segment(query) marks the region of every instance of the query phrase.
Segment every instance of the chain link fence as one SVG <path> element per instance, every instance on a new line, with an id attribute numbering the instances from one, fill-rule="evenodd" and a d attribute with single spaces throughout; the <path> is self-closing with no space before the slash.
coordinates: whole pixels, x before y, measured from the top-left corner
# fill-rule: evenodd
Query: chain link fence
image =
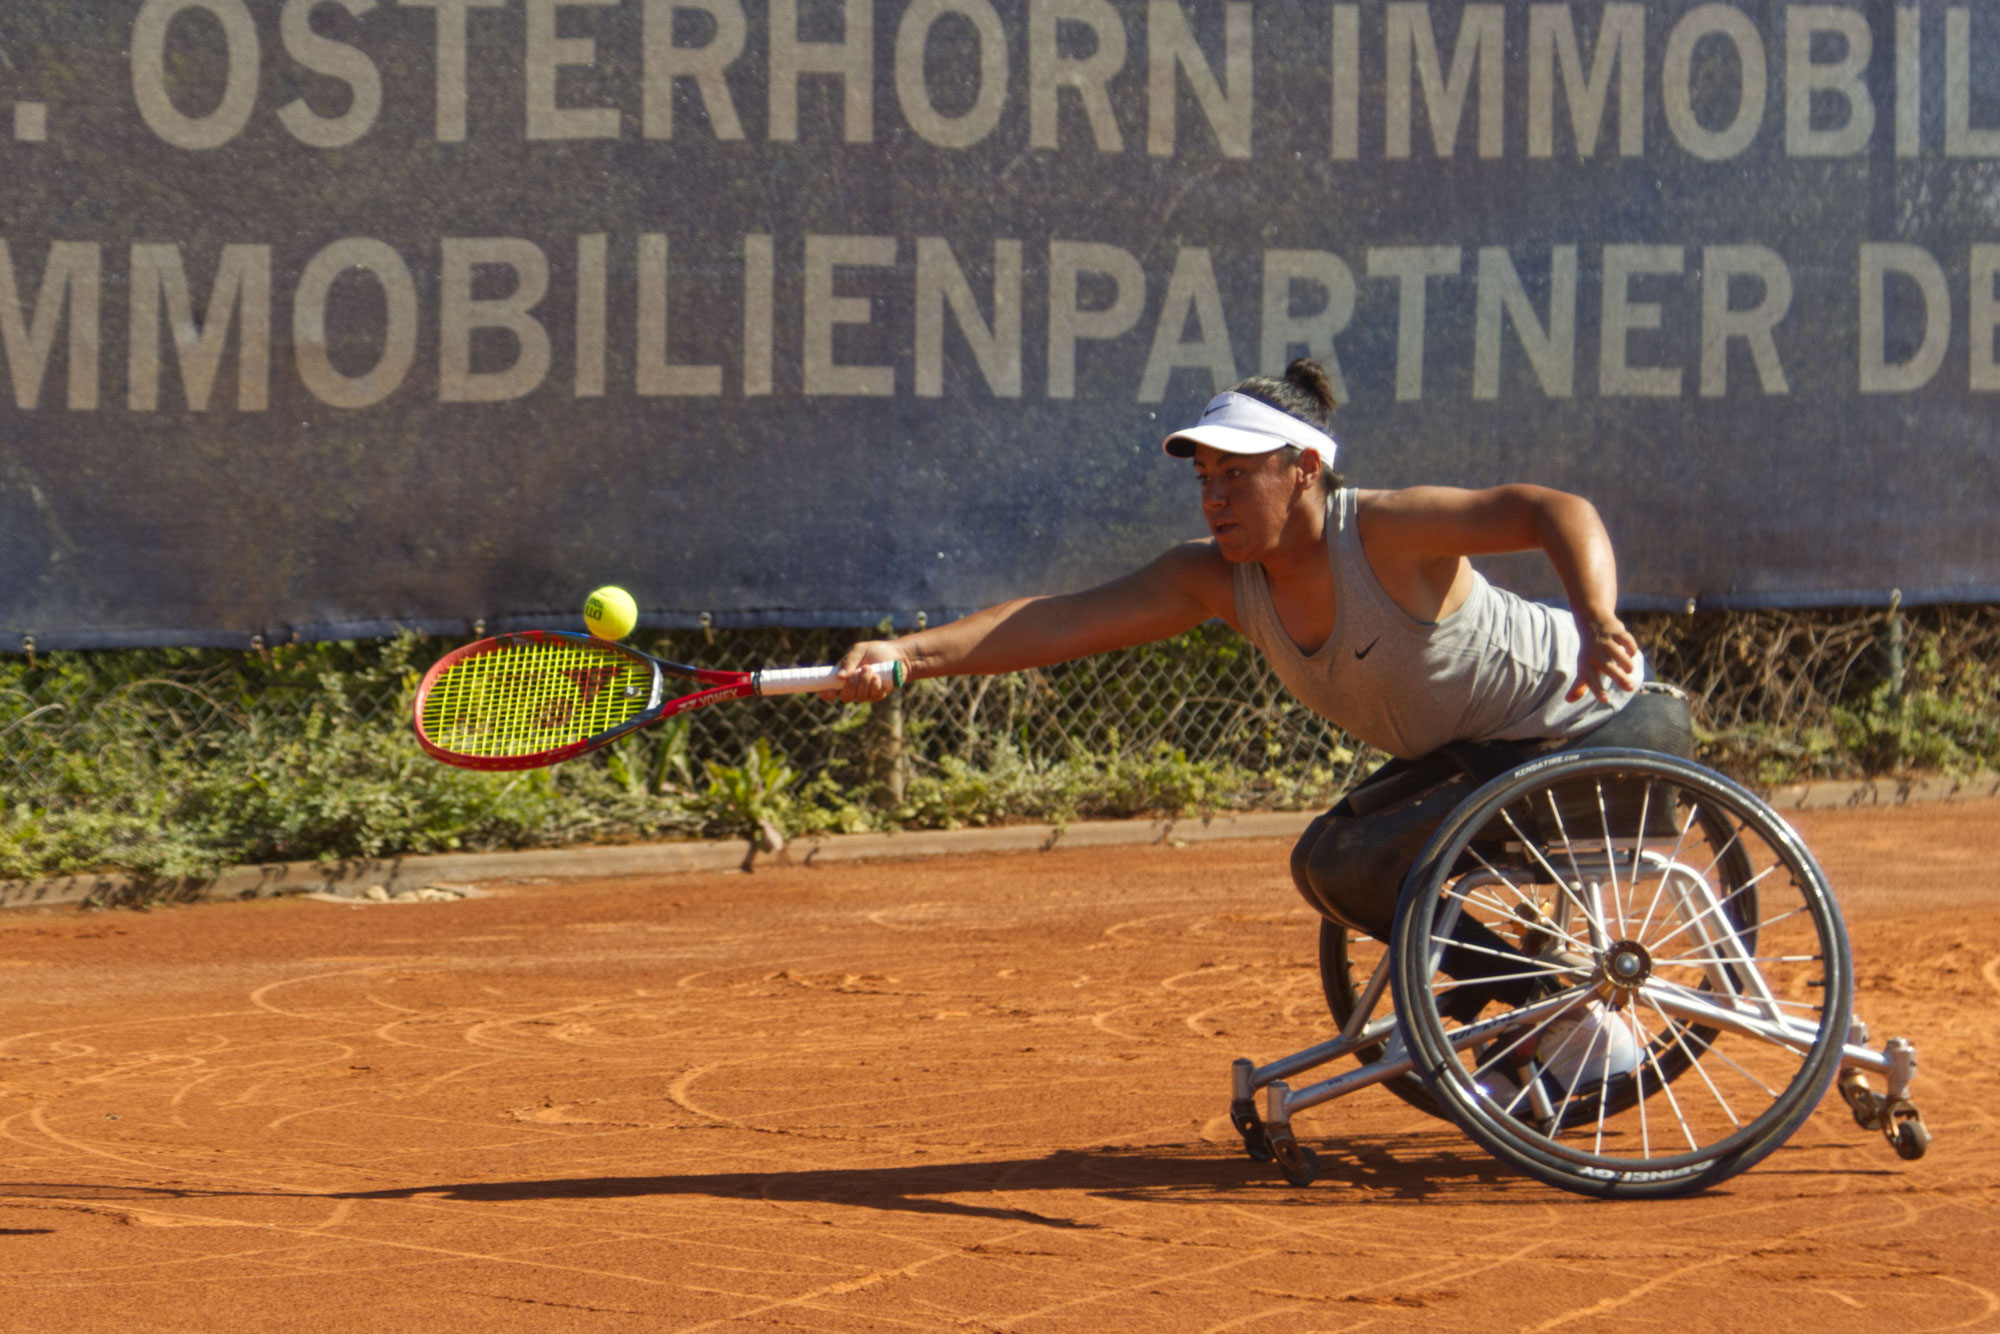
<path id="1" fill-rule="evenodd" d="M 953 758 L 975 766 L 1005 751 L 1036 765 L 1088 755 L 1106 758 L 1174 751 L 1190 760 L 1287 773 L 1337 766 L 1339 780 L 1347 779 L 1358 755 L 1341 731 L 1293 702 L 1273 673 L 1227 631 L 1203 629 L 1173 641 L 1009 676 L 918 681 L 874 709 L 846 709 L 796 697 L 751 700 L 687 714 L 684 736 L 640 736 L 651 769 L 670 745 L 699 771 L 706 760 L 735 764 L 760 740 L 805 775 L 843 766 L 864 768 L 868 780 L 893 786 Z M 0 790 L 9 800 L 49 808 L 76 804 L 96 794 L 89 773 L 115 758 L 200 749 L 220 733 L 297 733 L 326 701 L 329 669 L 346 677 L 340 705 L 358 723 L 407 722 L 413 678 L 398 662 L 374 672 L 368 646 L 342 646 L 312 671 L 298 671 L 299 649 L 283 649 L 262 657 L 218 651 L 109 652 L 44 655 L 31 667 L 23 658 L 0 691 Z M 655 655 L 726 669 L 832 661 L 870 631 L 766 629 L 640 635 L 632 642 Z M 452 645 L 419 639 L 407 657 L 418 668 Z"/>
<path id="2" fill-rule="evenodd" d="M 183 649 L 0 657 L 0 876 L 117 863 L 181 875 L 223 861 L 566 843 L 709 833 L 968 823 L 1326 804 L 1379 757 L 1293 701 L 1256 653 L 1229 630 L 1209 625 L 1174 640 L 1012 676 L 923 681 L 875 707 L 842 708 L 799 697 L 749 701 L 692 713 L 590 758 L 529 776 L 469 774 L 429 763 L 408 736 L 407 712 L 416 677 L 449 644 L 412 638 L 377 643 L 289 646 L 258 654 Z M 1633 624 L 1662 676 L 1692 689 L 1705 759 L 1752 781 L 1992 765 L 2000 752 L 1995 662 L 2000 660 L 2000 608 L 1932 607 L 1906 611 L 1758 612 L 1636 617 Z M 668 658 L 733 668 L 831 661 L 868 631 L 764 629 L 641 634 L 638 645 Z"/>
<path id="3" fill-rule="evenodd" d="M 119 863 L 167 874 L 198 873 L 214 863 L 721 833 L 764 834 L 906 825 L 927 827 L 1329 802 L 1373 757 L 1288 697 L 1274 675 L 1231 632 L 1207 627 L 1169 642 L 1011 676 L 921 681 L 875 706 L 842 707 L 800 697 L 748 700 L 685 715 L 576 762 L 523 776 L 453 771 L 424 759 L 408 732 L 408 710 L 418 675 L 451 644 L 412 637 L 379 643 L 284 646 L 265 653 L 150 649 L 0 658 L 0 876 Z M 764 629 L 641 634 L 635 644 L 661 656 L 726 668 L 832 661 L 869 631 Z"/>

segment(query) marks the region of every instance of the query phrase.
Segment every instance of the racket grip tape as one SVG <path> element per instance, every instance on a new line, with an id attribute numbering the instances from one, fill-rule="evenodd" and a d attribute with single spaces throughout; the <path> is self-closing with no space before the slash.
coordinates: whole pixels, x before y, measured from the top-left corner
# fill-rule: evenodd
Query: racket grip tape
<path id="1" fill-rule="evenodd" d="M 808 693 L 834 687 L 837 683 L 838 668 L 834 666 L 763 669 L 752 673 L 753 685 L 758 695 L 774 695 Z M 890 663 L 874 663 L 864 669 L 880 678 L 886 678 L 892 688 L 901 687 L 906 681 L 906 666 L 902 661 Z"/>

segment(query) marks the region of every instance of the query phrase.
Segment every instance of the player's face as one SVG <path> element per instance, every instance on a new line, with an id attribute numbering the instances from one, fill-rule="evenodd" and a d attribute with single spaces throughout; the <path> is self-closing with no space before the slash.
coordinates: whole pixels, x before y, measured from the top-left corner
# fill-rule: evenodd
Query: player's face
<path id="1" fill-rule="evenodd" d="M 1276 550 L 1298 487 L 1299 468 L 1286 462 L 1278 452 L 1255 455 L 1228 454 L 1207 445 L 1198 445 L 1192 462 L 1200 486 L 1203 515 L 1222 555 L 1233 563 L 1261 560 Z"/>

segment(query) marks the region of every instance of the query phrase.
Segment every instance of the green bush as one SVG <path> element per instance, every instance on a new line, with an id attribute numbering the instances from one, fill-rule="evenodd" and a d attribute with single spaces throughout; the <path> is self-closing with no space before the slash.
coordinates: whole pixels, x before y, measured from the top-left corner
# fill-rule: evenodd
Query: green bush
<path id="1" fill-rule="evenodd" d="M 24 699 L 57 698 L 59 714 L 88 710 L 87 727 L 42 740 L 49 754 L 31 791 L 17 750 L 11 782 L 0 788 L 0 876 L 24 876 L 116 866 L 160 877 L 201 876 L 224 864 L 550 845 L 601 837 L 646 837 L 696 831 L 694 816 L 620 782 L 612 765 L 594 764 L 510 774 L 470 772 L 434 764 L 416 746 L 405 725 L 419 642 L 407 637 L 378 645 L 287 646 L 264 656 L 181 653 L 48 655 L 30 669 L 23 660 L 0 660 L 0 711 L 0 727 L 26 731 Z M 365 704 L 394 698 L 394 709 Z"/>
<path id="2" fill-rule="evenodd" d="M 279 646 L 266 653 L 160 649 L 0 658 L 0 878 L 119 867 L 163 878 L 206 875 L 224 864 L 532 847 L 704 835 L 776 840 L 807 832 L 956 826 L 1326 805 L 1376 758 L 1297 706 L 1234 634 L 1208 625 L 1175 640 L 1014 677 L 924 682 L 879 707 L 839 709 L 810 700 L 754 701 L 684 716 L 557 768 L 489 775 L 433 764 L 412 741 L 406 719 L 420 671 L 443 646 L 412 635 L 382 642 Z M 2000 768 L 2000 609 L 1928 607 L 1915 612 L 1716 613 L 1631 618 L 1661 675 L 1693 690 L 1701 759 L 1752 781 Z M 851 636 L 838 630 L 656 635 L 646 648 L 723 665 L 830 659 Z"/>

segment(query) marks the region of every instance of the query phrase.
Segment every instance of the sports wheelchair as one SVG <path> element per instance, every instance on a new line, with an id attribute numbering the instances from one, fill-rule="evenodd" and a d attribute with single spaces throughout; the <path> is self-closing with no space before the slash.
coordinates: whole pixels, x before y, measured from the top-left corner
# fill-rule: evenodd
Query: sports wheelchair
<path id="1" fill-rule="evenodd" d="M 1388 946 L 1323 921 L 1319 971 L 1339 1036 L 1267 1064 L 1233 1062 L 1231 1118 L 1253 1160 L 1272 1162 L 1295 1185 L 1317 1177 L 1318 1157 L 1293 1131 L 1295 1114 L 1377 1083 L 1423 1111 L 1450 1121 L 1502 1160 L 1552 1186 L 1599 1197 L 1665 1197 L 1700 1191 L 1748 1168 L 1777 1148 L 1803 1123 L 1835 1080 L 1859 1126 L 1883 1132 L 1901 1158 L 1921 1158 L 1931 1137 L 1909 1095 L 1917 1058 L 1911 1042 L 1893 1037 L 1878 1053 L 1852 1012 L 1853 972 L 1843 922 L 1824 874 L 1792 828 L 1762 799 L 1723 776 L 1687 760 L 1635 749 L 1561 751 L 1514 767 L 1478 787 L 1443 820 L 1405 875 Z M 1290 1086 L 1299 1074 L 1352 1055 L 1360 1064 L 1305 1087 Z"/>

